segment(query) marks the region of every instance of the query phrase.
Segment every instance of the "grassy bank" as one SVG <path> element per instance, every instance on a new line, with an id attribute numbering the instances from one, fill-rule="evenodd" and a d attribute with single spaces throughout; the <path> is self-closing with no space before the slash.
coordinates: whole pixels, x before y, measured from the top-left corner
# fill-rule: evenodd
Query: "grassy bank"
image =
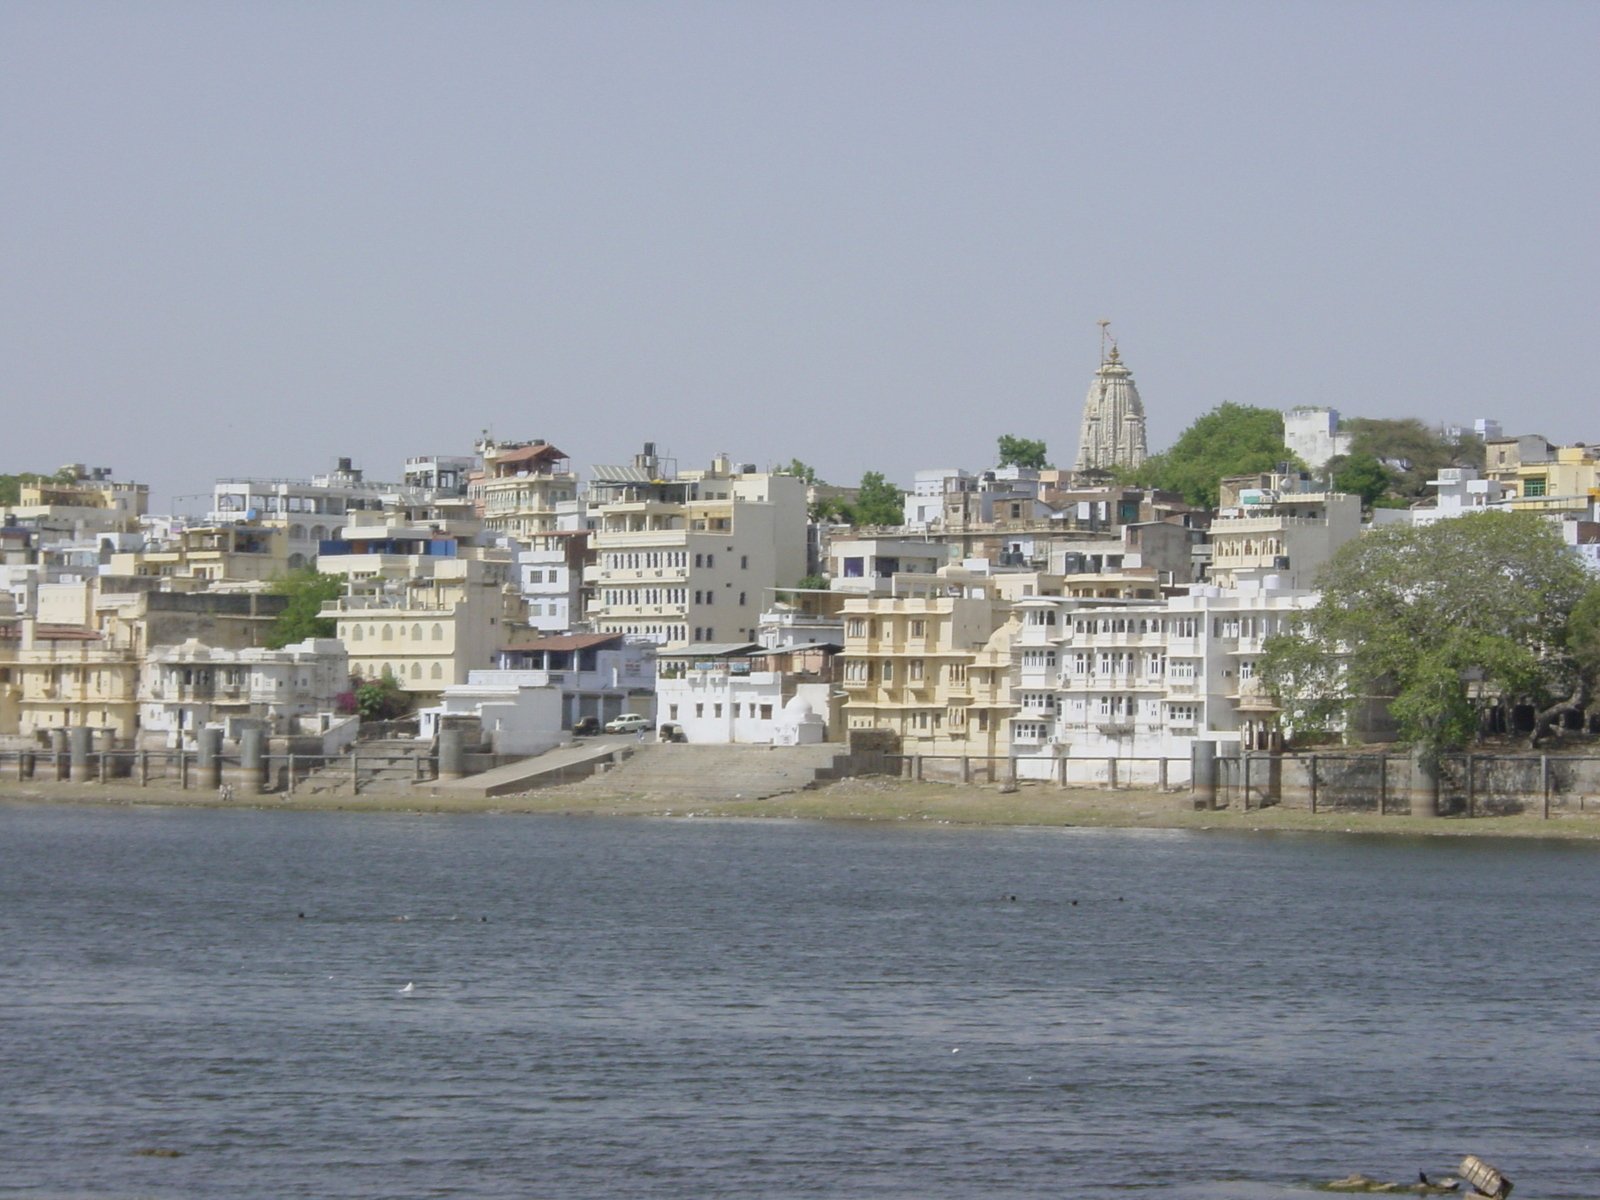
<path id="1" fill-rule="evenodd" d="M 574 795 L 562 788 L 486 799 L 451 799 L 391 794 L 364 796 L 236 796 L 226 804 L 214 792 L 141 788 L 124 784 L 0 783 L 0 801 L 68 803 L 122 806 L 157 805 L 341 811 L 550 813 L 600 816 L 749 817 L 876 821 L 924 821 L 954 824 L 1422 834 L 1440 836 L 1504 836 L 1600 840 L 1600 814 L 1567 814 L 1547 821 L 1534 816 L 1433 819 L 1345 812 L 1311 812 L 1301 809 L 1195 811 L 1184 796 L 1148 791 L 1107 791 L 1026 786 L 1011 795 L 992 787 L 948 785 L 868 778 L 845 780 L 822 788 L 759 800 L 687 803 L 680 797 Z"/>

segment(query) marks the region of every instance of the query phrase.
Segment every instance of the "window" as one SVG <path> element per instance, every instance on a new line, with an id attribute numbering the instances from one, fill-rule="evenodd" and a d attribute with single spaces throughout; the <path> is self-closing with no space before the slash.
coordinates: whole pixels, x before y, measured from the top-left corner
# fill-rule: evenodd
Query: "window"
<path id="1" fill-rule="evenodd" d="M 678 721 L 679 706 L 676 704 L 670 704 L 668 707 L 668 718 L 672 721 Z"/>
<path id="2" fill-rule="evenodd" d="M 723 706 L 720 702 L 713 705 L 713 714 L 714 718 L 721 718 L 723 715 Z"/>
<path id="3" fill-rule="evenodd" d="M 704 703 L 696 703 L 694 707 L 695 709 L 695 718 L 701 718 L 704 716 Z"/>
<path id="4" fill-rule="evenodd" d="M 746 606 L 746 593 L 740 591 L 738 602 L 740 606 Z"/>
<path id="5" fill-rule="evenodd" d="M 382 640 L 387 641 L 393 640 L 393 633 L 391 625 L 384 625 L 382 631 Z"/>
<path id="6" fill-rule="evenodd" d="M 866 636 L 866 621 L 862 618 L 852 618 L 847 621 L 846 633 L 848 637 L 855 638 L 862 638 Z"/>
<path id="7" fill-rule="evenodd" d="M 740 562 L 741 569 L 748 569 L 748 555 L 742 555 Z"/>
<path id="8" fill-rule="evenodd" d="M 1056 624 L 1056 614 L 1054 610 L 1047 610 L 1033 609 L 1028 612 L 1028 624 L 1036 626 L 1052 626 Z"/>
<path id="9" fill-rule="evenodd" d="M 355 625 L 351 627 L 351 636 L 350 640 L 355 641 L 363 641 L 363 628 L 359 625 Z"/>
<path id="10" fill-rule="evenodd" d="M 442 664 L 435 662 L 432 665 L 430 674 L 432 679 L 439 680 L 443 678 Z"/>
<path id="11" fill-rule="evenodd" d="M 419 623 L 413 626 L 411 635 L 413 640 L 419 641 L 423 639 L 423 632 L 422 627 Z"/>
<path id="12" fill-rule="evenodd" d="M 410 673 L 412 678 L 419 680 L 422 678 L 422 668 L 420 662 L 413 662 Z"/>
<path id="13" fill-rule="evenodd" d="M 949 670 L 949 681 L 953 684 L 966 682 L 967 678 L 967 665 L 963 663 L 955 663 L 950 665 Z"/>
<path id="14" fill-rule="evenodd" d="M 908 680 L 913 681 L 923 681 L 925 665 L 924 660 L 918 659 L 909 660 L 908 667 Z"/>
<path id="15" fill-rule="evenodd" d="M 714 565 L 714 555 L 708 552 L 705 556 L 705 566 L 711 569 Z"/>
<path id="16" fill-rule="evenodd" d="M 530 570 L 527 577 L 529 584 L 538 584 L 544 582 L 544 572 L 541 570 Z"/>
<path id="17" fill-rule="evenodd" d="M 764 721 L 771 720 L 773 715 L 773 706 L 770 704 L 762 704 L 760 707 L 760 719 Z"/>
<path id="18" fill-rule="evenodd" d="M 882 680 L 885 684 L 893 682 L 893 664 L 892 660 L 885 660 L 882 665 Z"/>
<path id="19" fill-rule="evenodd" d="M 843 576 L 847 578 L 859 578 L 864 576 L 864 557 L 845 557 L 843 561 L 844 568 Z"/>
<path id="20" fill-rule="evenodd" d="M 1042 722 L 1018 721 L 1013 723 L 1012 730 L 1014 739 L 1020 741 L 1029 741 L 1036 742 L 1045 740 L 1047 726 Z"/>
<path id="21" fill-rule="evenodd" d="M 926 636 L 926 623 L 925 619 L 913 619 L 910 623 L 910 636 L 914 638 L 922 638 Z"/>

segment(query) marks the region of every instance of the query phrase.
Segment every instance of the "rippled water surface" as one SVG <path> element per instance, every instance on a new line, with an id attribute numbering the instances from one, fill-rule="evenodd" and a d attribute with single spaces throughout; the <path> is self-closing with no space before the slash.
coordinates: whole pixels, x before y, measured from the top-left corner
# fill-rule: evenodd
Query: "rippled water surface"
<path id="1" fill-rule="evenodd" d="M 1590 846 L 1478 840 L 471 816 L 11 807 L 0 808 L 0 1197 L 820 1197 L 927 1198 L 1147 1196 L 1223 1200 L 1312 1195 L 1307 1184 L 1357 1171 L 1405 1180 L 1478 1152 L 1516 1178 L 1518 1199 L 1599 1197 L 1600 852 Z"/>

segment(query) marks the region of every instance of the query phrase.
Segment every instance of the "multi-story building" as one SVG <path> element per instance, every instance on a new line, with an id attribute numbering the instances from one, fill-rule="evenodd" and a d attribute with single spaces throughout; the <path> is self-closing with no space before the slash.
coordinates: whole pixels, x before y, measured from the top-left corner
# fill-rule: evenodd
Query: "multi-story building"
<path id="1" fill-rule="evenodd" d="M 206 581 L 265 581 L 281 577 L 292 567 L 288 556 L 286 532 L 282 526 L 242 523 L 198 526 L 179 530 L 164 544 L 149 545 L 138 551 L 111 553 L 105 573 L 120 576 L 143 576 Z"/>
<path id="2" fill-rule="evenodd" d="M 533 629 L 547 633 L 571 632 L 583 618 L 585 569 L 593 560 L 587 531 L 566 531 L 530 535 L 526 540 L 529 546 L 517 553 L 518 582 L 526 605 L 528 626 Z"/>
<path id="3" fill-rule="evenodd" d="M 1024 777 L 1078 781 L 1102 778 L 1107 759 L 1126 760 L 1119 779 L 1155 781 L 1160 759 L 1188 759 L 1195 739 L 1209 740 L 1247 749 L 1268 749 L 1277 742 L 1276 709 L 1256 684 L 1256 666 L 1268 637 L 1282 631 L 1317 600 L 1313 593 L 1272 589 L 1238 591 L 1200 585 L 1161 600 L 1112 600 L 1082 597 L 1031 597 L 1017 601 L 1018 627 L 1012 646 L 1014 712 L 1010 721 L 1010 745 Z"/>
<path id="4" fill-rule="evenodd" d="M 1304 465 L 1314 471 L 1321 471 L 1333 458 L 1350 455 L 1354 440 L 1354 434 L 1339 431 L 1340 415 L 1337 410 L 1323 407 L 1306 406 L 1291 409 L 1283 412 L 1284 444 Z"/>
<path id="5" fill-rule="evenodd" d="M 570 729 L 577 720 L 591 716 L 604 723 L 627 711 L 648 711 L 656 679 L 656 644 L 647 638 L 620 634 L 559 634 L 551 636 L 521 636 L 511 639 L 498 654 L 496 672 L 471 672 L 470 681 L 491 683 L 497 680 L 520 687 L 552 687 L 562 695 L 561 727 Z"/>
<path id="6" fill-rule="evenodd" d="M 899 733 L 908 754 L 1005 755 L 1010 704 L 1010 605 L 992 578 L 956 567 L 948 567 L 931 576 L 898 576 L 891 595 L 846 599 L 842 609 L 846 637 L 839 673 L 846 696 L 844 720 L 849 729 L 883 728 Z"/>
<path id="7" fill-rule="evenodd" d="M 475 486 L 480 489 L 484 525 L 487 529 L 505 532 L 522 539 L 557 531 L 560 507 L 578 498 L 578 480 L 565 453 L 541 440 L 524 443 L 481 443 L 484 465 L 482 480 Z"/>
<path id="8" fill-rule="evenodd" d="M 325 604 L 323 614 L 337 622 L 337 634 L 349 653 L 351 672 L 365 679 L 378 679 L 388 673 L 407 691 L 437 695 L 446 685 L 465 683 L 470 670 L 494 667 L 496 653 L 521 620 L 522 603 L 510 581 L 512 563 L 505 552 L 463 550 L 447 539 L 428 540 L 425 553 L 395 552 L 415 548 L 391 539 L 370 545 L 368 553 L 325 554 L 318 567 L 326 573 L 346 575 L 348 594 Z"/>
<path id="9" fill-rule="evenodd" d="M 216 649 L 197 640 L 153 648 L 145 657 L 139 686 L 140 730 L 173 746 L 192 739 L 195 731 L 205 726 L 242 719 L 258 722 L 272 734 L 297 733 L 301 719 L 334 713 L 338 697 L 349 690 L 348 657 L 343 644 L 335 639 L 310 639 L 275 650 L 266 648 Z"/>
<path id="10" fill-rule="evenodd" d="M 796 476 L 759 472 L 749 463 L 736 470 L 726 457 L 716 459 L 709 470 L 674 473 L 649 445 L 630 467 L 596 466 L 591 474 L 589 511 L 596 524 L 590 540 L 595 554 L 594 585 L 588 616 L 595 632 L 621 632 L 649 637 L 658 642 L 754 641 L 767 590 L 797 585 L 806 571 L 805 483 Z"/>
<path id="11" fill-rule="evenodd" d="M 1211 581 L 1223 587 L 1267 586 L 1305 590 L 1313 587 L 1317 572 L 1343 544 L 1361 535 L 1361 498 L 1331 491 L 1303 473 L 1277 472 L 1223 479 L 1220 508 L 1210 525 L 1212 562 Z"/>
<path id="12" fill-rule="evenodd" d="M 47 534 L 83 537 L 103 532 L 135 532 L 148 507 L 148 485 L 113 481 L 111 468 L 86 469 L 82 464 L 71 464 L 61 469 L 60 476 L 73 476 L 73 482 L 47 481 L 21 484 L 18 503 L 8 507 L 7 514 L 19 524 Z"/>

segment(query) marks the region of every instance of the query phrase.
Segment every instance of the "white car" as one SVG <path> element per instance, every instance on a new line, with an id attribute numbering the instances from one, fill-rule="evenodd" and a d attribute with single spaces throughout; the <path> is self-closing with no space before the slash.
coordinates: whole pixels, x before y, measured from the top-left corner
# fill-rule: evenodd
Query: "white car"
<path id="1" fill-rule="evenodd" d="M 608 733 L 631 733 L 648 729 L 650 725 L 650 719 L 640 714 L 630 713 L 625 713 L 607 723 L 604 730 Z"/>

